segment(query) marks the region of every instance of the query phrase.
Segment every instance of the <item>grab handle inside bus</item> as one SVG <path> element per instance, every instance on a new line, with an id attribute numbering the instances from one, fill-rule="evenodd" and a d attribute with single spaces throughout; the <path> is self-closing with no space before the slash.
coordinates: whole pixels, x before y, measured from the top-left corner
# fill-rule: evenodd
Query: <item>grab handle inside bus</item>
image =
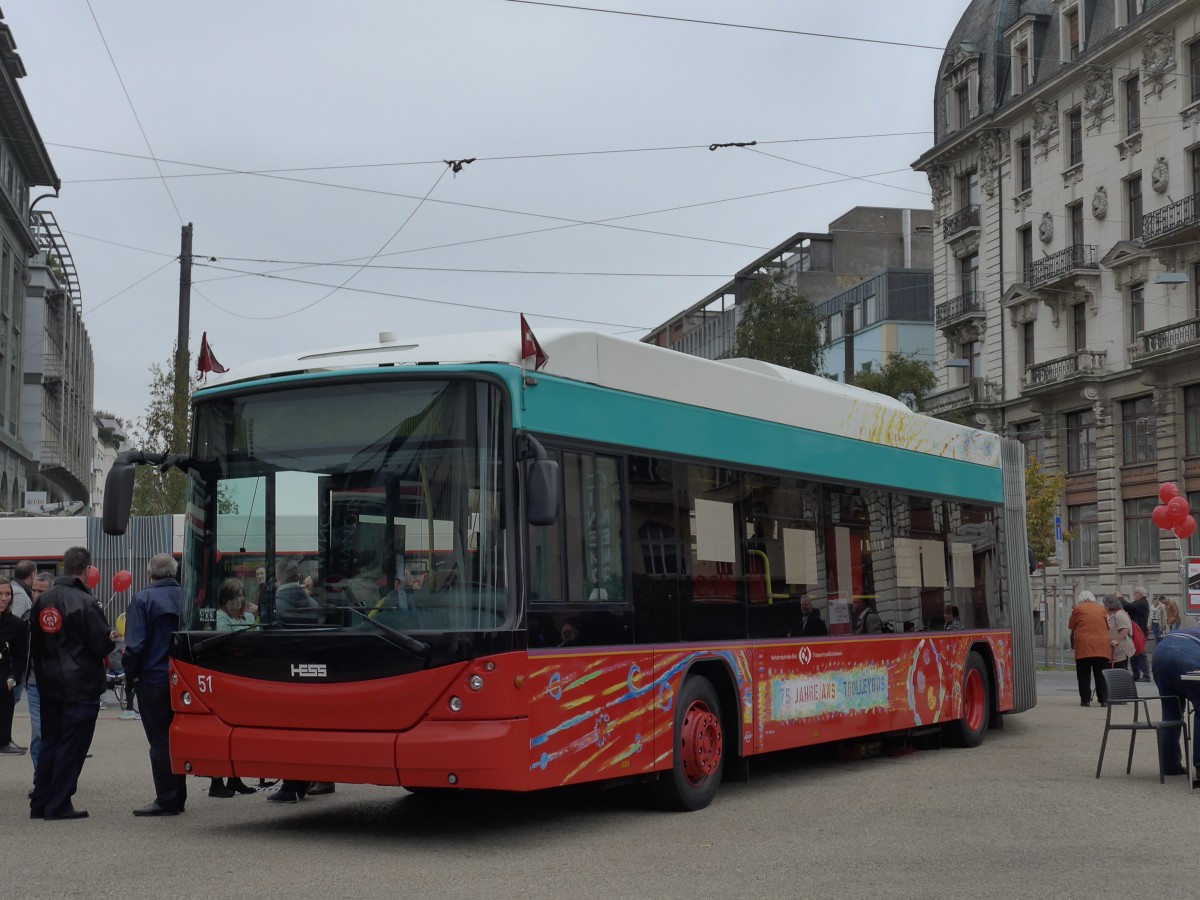
<path id="1" fill-rule="evenodd" d="M 520 433 L 526 445 L 522 459 L 533 459 L 526 477 L 526 515 L 528 524 L 535 526 L 546 526 L 554 524 L 557 520 L 560 502 L 560 490 L 559 467 L 557 461 L 549 459 L 543 446 L 530 434 Z"/>

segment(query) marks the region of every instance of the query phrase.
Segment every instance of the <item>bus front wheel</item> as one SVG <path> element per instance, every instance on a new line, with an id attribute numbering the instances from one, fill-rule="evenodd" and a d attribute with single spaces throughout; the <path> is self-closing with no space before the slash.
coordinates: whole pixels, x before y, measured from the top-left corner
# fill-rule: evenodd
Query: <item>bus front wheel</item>
<path id="1" fill-rule="evenodd" d="M 990 720 L 990 681 L 987 668 L 980 654 L 973 651 L 968 654 L 964 667 L 961 693 L 962 697 L 961 718 L 944 726 L 947 743 L 961 747 L 976 747 L 982 743 L 988 729 Z"/>
<path id="2" fill-rule="evenodd" d="M 670 771 L 661 773 L 656 789 L 658 804 L 664 808 L 679 811 L 695 811 L 709 806 L 721 780 L 724 763 L 724 733 L 718 696 L 711 682 L 702 675 L 692 675 L 685 680 L 676 707 L 675 715 L 673 764 Z"/>

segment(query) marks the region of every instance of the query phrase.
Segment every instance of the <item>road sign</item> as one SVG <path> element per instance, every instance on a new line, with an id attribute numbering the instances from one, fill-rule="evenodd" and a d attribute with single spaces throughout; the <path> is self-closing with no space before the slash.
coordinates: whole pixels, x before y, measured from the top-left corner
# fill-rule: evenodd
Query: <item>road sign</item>
<path id="1" fill-rule="evenodd" d="M 1055 520 L 1055 540 L 1057 544 L 1061 544 L 1063 540 L 1062 517 L 1056 515 Z"/>

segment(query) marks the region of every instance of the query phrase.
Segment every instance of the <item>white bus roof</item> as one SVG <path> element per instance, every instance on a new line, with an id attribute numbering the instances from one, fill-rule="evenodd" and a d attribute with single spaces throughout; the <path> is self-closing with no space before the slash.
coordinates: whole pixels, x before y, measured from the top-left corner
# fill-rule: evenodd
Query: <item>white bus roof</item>
<path id="1" fill-rule="evenodd" d="M 540 372 L 608 388 L 857 439 L 992 466 L 1000 466 L 1000 440 L 996 435 L 917 414 L 897 399 L 750 358 L 711 361 L 637 341 L 590 331 L 548 330 L 537 336 L 549 361 Z M 227 373 L 212 377 L 206 388 L 289 374 L 425 364 L 487 364 L 522 365 L 520 330 L 506 331 L 404 338 L 385 331 L 378 342 L 276 357 L 231 367 Z"/>

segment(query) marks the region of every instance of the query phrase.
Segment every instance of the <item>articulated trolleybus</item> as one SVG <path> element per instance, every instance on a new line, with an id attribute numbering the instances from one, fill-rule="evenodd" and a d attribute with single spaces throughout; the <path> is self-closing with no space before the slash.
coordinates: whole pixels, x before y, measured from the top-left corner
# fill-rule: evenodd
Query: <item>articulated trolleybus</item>
<path id="1" fill-rule="evenodd" d="M 1021 448 L 991 434 L 914 414 L 899 401 L 753 360 L 710 361 L 602 334 L 563 331 L 545 335 L 543 368 L 527 367 L 520 332 L 379 343 L 277 359 L 232 369 L 193 394 L 193 438 L 187 457 L 122 456 L 109 478 L 105 528 L 120 533 L 137 464 L 179 465 L 190 477 L 184 543 L 182 628 L 173 644 L 171 753 L 175 772 L 396 785 L 411 789 L 465 788 L 521 791 L 618 779 L 646 779 L 667 807 L 696 810 L 708 804 L 722 778 L 744 777 L 748 757 L 777 749 L 938 729 L 954 744 L 976 746 L 1003 715 L 1033 707 L 1035 697 Z M 269 572 L 254 628 L 213 631 L 220 590 L 240 554 L 257 554 Z M 946 605 L 956 606 L 964 628 L 946 631 Z M 293 582 L 312 576 L 311 596 Z"/>

